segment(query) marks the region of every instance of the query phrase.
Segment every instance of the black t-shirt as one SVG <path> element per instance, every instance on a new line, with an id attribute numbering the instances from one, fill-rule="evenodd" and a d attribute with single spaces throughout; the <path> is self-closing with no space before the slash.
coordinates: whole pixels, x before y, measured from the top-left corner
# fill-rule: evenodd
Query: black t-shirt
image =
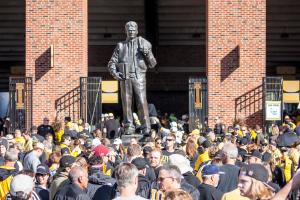
<path id="1" fill-rule="evenodd" d="M 117 137 L 118 137 L 118 130 L 120 126 L 117 120 L 113 119 L 110 119 L 106 121 L 104 126 L 106 127 L 107 131 L 107 136 L 109 139 L 113 139 Z"/>
<path id="2" fill-rule="evenodd" d="M 200 196 L 199 200 L 221 200 L 221 199 L 223 195 L 223 193 L 221 191 L 210 185 L 204 184 L 200 184 L 198 187 L 199 193 L 200 191 Z"/>
<path id="3" fill-rule="evenodd" d="M 220 167 L 220 171 L 226 173 L 224 174 L 220 174 L 220 176 L 219 185 L 217 186 L 217 190 L 218 189 L 224 193 L 226 193 L 232 191 L 236 189 L 238 184 L 238 179 L 240 168 L 234 165 L 226 164 Z"/>
<path id="4" fill-rule="evenodd" d="M 189 171 L 187 172 L 183 174 L 182 174 L 184 178 L 185 181 L 190 184 L 197 188 L 201 185 L 200 180 L 191 172 Z"/>
<path id="5" fill-rule="evenodd" d="M 176 149 L 175 148 L 174 152 L 170 152 L 168 151 L 164 148 L 163 150 L 162 148 L 162 154 L 163 156 L 162 161 L 163 163 L 167 163 L 170 155 L 175 154 L 179 154 L 184 155 L 184 152 L 182 150 Z"/>

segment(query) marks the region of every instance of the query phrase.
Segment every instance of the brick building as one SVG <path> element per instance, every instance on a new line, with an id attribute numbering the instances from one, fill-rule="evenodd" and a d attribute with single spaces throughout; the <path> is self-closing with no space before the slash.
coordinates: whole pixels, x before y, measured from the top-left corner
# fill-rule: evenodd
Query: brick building
<path id="1" fill-rule="evenodd" d="M 262 79 L 267 75 L 281 75 L 289 66 L 296 69 L 294 74 L 288 74 L 289 78 L 299 78 L 300 54 L 299 50 L 300 44 L 299 1 L 289 0 L 284 1 L 276 0 L 135 0 L 127 1 L 117 0 L 113 1 L 103 0 L 12 0 L 0 2 L 0 75 L 0 91 L 8 92 L 8 77 L 17 76 L 33 77 L 33 118 L 34 124 L 39 124 L 43 116 L 55 117 L 56 111 L 55 102 L 68 93 L 74 91 L 79 85 L 79 78 L 89 76 L 100 76 L 105 80 L 112 79 L 106 69 L 106 65 L 117 42 L 125 39 L 124 28 L 125 21 L 131 20 L 138 21 L 140 34 L 152 42 L 158 62 L 157 68 L 147 74 L 148 96 L 148 101 L 154 103 L 158 109 L 164 112 L 171 112 L 183 114 L 188 112 L 188 77 L 208 77 L 208 111 L 210 120 L 219 115 L 227 125 L 237 118 L 244 118 L 248 124 L 262 123 Z"/>

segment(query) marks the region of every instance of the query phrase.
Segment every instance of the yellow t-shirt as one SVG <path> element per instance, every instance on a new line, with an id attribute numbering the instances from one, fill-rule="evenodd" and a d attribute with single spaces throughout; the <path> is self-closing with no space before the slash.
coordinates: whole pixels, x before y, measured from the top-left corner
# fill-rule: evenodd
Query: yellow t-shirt
<path id="1" fill-rule="evenodd" d="M 253 129 L 250 133 L 251 137 L 251 139 L 255 140 L 257 138 L 257 134 Z"/>
<path id="2" fill-rule="evenodd" d="M 64 134 L 64 130 L 59 130 L 61 131 L 55 132 L 55 139 L 59 144 L 61 141 L 62 137 Z"/>
<path id="3" fill-rule="evenodd" d="M 24 146 L 26 141 L 24 137 L 17 137 L 13 140 L 15 140 L 15 143 L 21 143 L 24 148 Z"/>
<path id="4" fill-rule="evenodd" d="M 284 169 L 284 174 L 286 182 L 289 182 L 291 180 L 292 176 L 292 160 L 291 160 L 287 157 L 285 157 L 284 162 L 285 160 Z"/>

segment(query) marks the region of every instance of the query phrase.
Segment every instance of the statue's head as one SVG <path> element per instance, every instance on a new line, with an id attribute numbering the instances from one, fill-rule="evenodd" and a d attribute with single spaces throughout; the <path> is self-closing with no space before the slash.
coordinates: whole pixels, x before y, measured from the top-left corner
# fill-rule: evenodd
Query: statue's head
<path id="1" fill-rule="evenodd" d="M 133 39 L 133 38 L 137 37 L 138 33 L 138 27 L 137 23 L 133 21 L 130 21 L 125 24 L 125 29 L 127 36 L 127 38 Z"/>

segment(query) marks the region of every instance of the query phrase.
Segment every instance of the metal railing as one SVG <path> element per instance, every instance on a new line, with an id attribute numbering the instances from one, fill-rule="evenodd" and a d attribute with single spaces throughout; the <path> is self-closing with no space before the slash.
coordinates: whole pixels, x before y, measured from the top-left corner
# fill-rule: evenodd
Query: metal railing
<path id="1" fill-rule="evenodd" d="M 102 81 L 101 77 L 81 77 L 80 80 L 80 104 L 81 102 L 80 109 L 80 117 L 90 124 L 94 125 L 100 122 L 101 118 L 102 110 L 102 106 L 101 97 L 102 91 L 101 89 Z"/>

